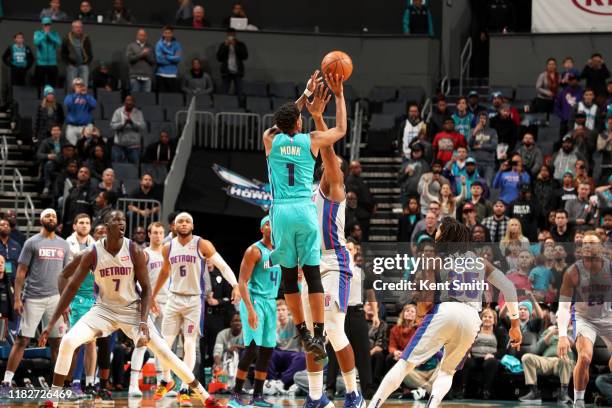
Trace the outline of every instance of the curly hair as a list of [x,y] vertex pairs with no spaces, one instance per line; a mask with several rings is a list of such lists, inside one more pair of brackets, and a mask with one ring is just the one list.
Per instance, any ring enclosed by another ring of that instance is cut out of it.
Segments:
[[294,102],[288,102],[279,107],[279,108],[274,114],[273,118],[273,122],[283,133],[288,134],[292,133],[296,129],[296,125],[300,115],[300,113],[297,107]]
[[444,217],[439,227],[440,231],[440,238],[435,242],[444,243],[449,243],[470,242],[470,232],[467,226],[450,217]]

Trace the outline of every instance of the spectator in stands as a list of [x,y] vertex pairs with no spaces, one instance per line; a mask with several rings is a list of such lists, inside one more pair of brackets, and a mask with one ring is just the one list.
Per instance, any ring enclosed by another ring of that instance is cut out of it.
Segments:
[[179,8],[175,15],[175,23],[179,24],[182,21],[190,21],[193,17],[193,4],[191,0],[178,0]]
[[499,198],[507,204],[513,201],[518,197],[521,184],[530,184],[531,177],[524,169],[522,159],[519,154],[516,153],[512,155],[510,160],[506,160],[501,164],[500,169],[493,182],[493,188],[497,188],[500,189]]
[[554,110],[555,115],[561,119],[560,134],[565,135],[569,129],[569,123],[578,104],[582,99],[584,91],[578,81],[578,76],[572,73],[567,75],[567,86],[558,93],[555,99]]
[[424,216],[427,213],[430,201],[429,196],[438,196],[443,184],[450,184],[450,181],[446,177],[442,176],[442,170],[443,166],[441,160],[436,160],[432,165],[431,172],[423,174],[420,179],[417,187],[417,191],[420,197],[421,210]]
[[[82,137],[77,144],[77,150],[81,160],[86,160],[95,157],[95,149],[98,145],[103,149],[104,159],[110,158],[110,153],[108,144],[104,137],[100,133],[99,129],[92,125],[88,125],[83,130]],[[100,174],[106,168],[111,166],[106,166],[98,173]]]
[[132,24],[132,16],[129,10],[125,8],[123,0],[113,0],[113,8],[107,13],[105,21],[115,24]]
[[370,354],[372,365],[374,383],[380,383],[385,371],[385,357],[383,351],[387,349],[388,344],[387,331],[387,323],[382,319],[377,327],[373,324],[374,316],[374,310],[370,303],[368,302],[364,304],[364,309],[366,320],[368,324],[368,331]]
[[[2,272],[8,275],[13,280],[17,269],[19,256],[23,247],[18,242],[11,238],[11,225],[7,219],[0,219],[0,254],[3,260],[3,265]],[[0,276],[0,282],[2,279]]]
[[357,219],[358,206],[358,202],[357,193],[350,191],[346,193],[346,201],[347,199],[345,214],[345,234],[349,235],[352,227],[360,222]]
[[[573,370],[575,363],[575,356],[572,350],[568,350],[567,358],[560,358],[557,351],[559,333],[558,326],[555,324],[545,329],[539,337],[534,353],[526,353],[521,358],[523,368],[525,375],[525,384],[531,389],[527,394],[518,398],[523,403],[541,403],[542,400],[540,391],[537,384],[538,375],[558,375],[560,382],[560,389],[557,398],[558,404],[565,405],[572,402],[568,394],[568,386],[571,379]],[[571,333],[572,327],[570,326],[567,331]]]
[[61,127],[58,125],[53,125],[51,129],[49,138],[43,140],[39,146],[36,155],[37,159],[41,164],[43,168],[43,176],[44,188],[48,195],[52,182],[52,174],[55,167],[54,163],[61,151],[62,144],[67,142],[61,139]]
[[580,78],[586,80],[586,87],[592,89],[596,96],[604,96],[607,94],[606,89],[606,80],[610,77],[610,73],[600,53],[595,53],[591,55],[582,71]]
[[457,100],[456,111],[452,116],[454,123],[455,127],[455,131],[461,134],[468,143],[471,139],[472,133],[472,125],[474,116],[468,109],[468,102],[466,97],[462,96]]
[[[572,117],[570,118],[569,129],[576,129],[578,124],[582,124],[587,128],[591,130],[598,129],[599,127],[598,119],[599,115],[599,109],[597,104],[595,104],[595,92],[590,88],[586,88],[580,101],[576,105]],[[578,123],[578,114],[583,113],[585,115],[580,118],[585,118],[584,123],[582,122]]]
[[132,237],[132,241],[138,245],[141,249],[145,249],[148,245],[146,241],[146,232],[143,226],[137,226],[134,230]]
[[294,382],[293,378],[295,373],[306,369],[305,356],[302,349],[301,343],[298,339],[298,335],[296,327],[290,315],[289,315],[287,306],[284,300],[277,300],[277,342],[268,366],[268,380],[280,380],[284,383],[284,388],[288,389]]
[[93,70],[92,75],[92,83],[94,89],[103,89],[109,92],[118,90],[118,78],[113,74],[108,65],[105,61],[99,61],[98,66]]
[[[588,129],[582,124],[576,123],[575,129],[571,133],[572,139],[574,140],[574,144],[579,156],[587,158],[590,165],[594,165],[594,155],[596,151],[596,146],[598,134],[598,131]],[[584,113],[577,113],[577,120],[581,115],[585,121]]]
[[504,161],[510,152],[514,151],[516,142],[518,138],[518,126],[511,116],[510,105],[504,103],[500,106],[499,113],[490,119],[490,126],[496,130],[498,137],[497,158]]
[[37,143],[49,137],[51,129],[54,125],[62,126],[65,120],[64,111],[62,105],[58,103],[55,97],[55,89],[48,85],[44,87],[43,94],[43,98],[37,111],[34,126],[33,142]]
[[[554,299],[556,294],[554,290],[554,275],[552,268],[554,262],[552,257],[542,254],[535,256],[535,266],[530,270],[529,279],[531,281],[534,291],[534,295],[538,302],[545,302],[549,299]],[[547,248],[547,250],[550,254],[553,251]]]
[[432,146],[434,150],[434,157],[441,162],[443,167],[451,159],[454,151],[460,146],[467,147],[467,142],[463,135],[455,131],[454,122],[453,117],[447,117],[444,121],[443,130],[436,135],[433,140]]
[[93,150],[93,155],[86,161],[86,165],[90,168],[92,174],[92,178],[96,180],[96,184],[97,183],[102,180],[102,175],[105,169],[110,167],[112,163],[111,162],[104,148],[100,145],[96,145]]
[[231,20],[231,18],[247,18],[247,16],[244,8],[242,4],[238,3],[234,3],[232,6],[232,10],[230,15],[224,18],[223,23],[223,27],[225,27],[230,28]]
[[54,21],[58,21],[67,20],[68,18],[66,13],[60,9],[60,0],[49,0],[49,7],[41,11],[39,18],[42,19],[46,17]]
[[416,320],[416,306],[413,304],[406,304],[401,311],[399,315],[396,323],[391,329],[389,335],[388,353],[386,361],[386,367],[388,371],[400,358],[405,348],[410,340],[414,335],[417,327]]
[[473,90],[468,93],[468,110],[473,116],[473,126],[477,123],[479,116],[480,112],[486,112],[487,108],[479,104],[480,99],[477,91]]
[[248,49],[244,43],[236,39],[236,30],[229,28],[227,31],[227,36],[224,42],[220,44],[217,53],[217,59],[221,64],[221,74],[223,82],[223,89],[224,93],[228,94],[232,83],[234,84],[234,90],[236,95],[242,95],[242,79],[245,73],[244,64],[244,60],[248,59]]
[[47,85],[54,87],[57,85],[58,74],[57,57],[57,50],[61,45],[62,41],[58,33],[51,28],[52,20],[49,16],[41,18],[42,30],[35,30],[33,42],[36,49],[36,57],[35,76],[37,85],[40,89]]
[[107,215],[115,209],[112,204],[115,200],[112,192],[104,190],[98,193],[95,198],[94,203],[94,214],[92,218],[92,224],[95,225],[102,223]]
[[580,77],[580,71],[574,66],[574,62],[573,58],[568,56],[569,57],[564,58],[563,63],[564,70],[561,74],[560,83],[562,87],[570,86],[571,81],[571,76],[573,76],[577,79],[581,78]]
[[[437,227],[439,223],[440,214],[432,211],[429,211],[425,216],[423,220],[423,227],[418,229],[419,223],[415,226],[411,237],[411,241],[413,244],[417,244],[421,241],[422,237],[426,237],[429,239],[434,240],[437,231]],[[434,204],[433,201],[430,206]]]
[[93,204],[96,193],[95,188],[91,183],[91,177],[89,169],[83,166],[79,170],[77,177],[77,185],[71,189],[64,203],[64,208],[62,222],[59,227],[66,237],[70,232],[67,228],[64,232],[62,227],[68,227],[72,225],[76,215],[81,213],[85,213],[91,217],[94,213],[93,208]]
[[[139,188],[134,191],[129,193],[128,198],[139,200],[156,200],[161,203],[162,198],[161,193],[158,188],[154,185],[153,178],[150,174],[145,173],[141,176]],[[137,205],[127,205],[130,212],[137,214],[144,218],[160,212],[161,208],[159,205],[155,205],[151,203],[144,203],[144,202]]]
[[61,48],[62,61],[66,64],[66,83],[69,87],[75,78],[81,78],[86,86],[89,84],[89,65],[93,58],[93,53],[91,41],[88,35],[84,33],[83,24],[79,19],[72,22],[71,31],[64,37]]
[[573,173],[569,168],[563,173],[563,177],[561,185],[561,189],[555,190],[555,208],[565,208],[566,202],[577,199],[577,190],[575,187],[574,177]]
[[67,162],[65,167],[59,171],[54,181],[51,192],[52,197],[57,201],[57,208],[62,210],[65,199],[68,195],[69,191],[77,184],[78,167],[78,163],[76,159],[72,159]]
[[7,318],[10,323],[13,323],[15,319],[13,306],[14,304],[13,290],[13,286],[11,282],[11,278],[12,278],[6,269],[6,262],[4,257],[0,254],[0,317]]
[[469,190],[469,197],[467,197],[460,202],[457,209],[457,218],[463,213],[464,204],[471,203],[476,213],[476,219],[478,223],[482,223],[483,220],[492,215],[492,206],[490,202],[485,199],[483,195],[485,182],[484,184],[482,180],[474,180],[471,184]]
[[13,44],[7,47],[2,56],[3,63],[10,68],[11,85],[26,86],[26,75],[34,63],[34,56],[30,47],[25,44],[23,32],[17,32],[13,38]]
[[73,93],[66,96],[64,100],[64,104],[66,108],[66,124],[65,137],[71,144],[76,146],[78,140],[82,137],[83,129],[88,125],[94,122],[92,112],[97,106],[97,102],[94,97],[88,94],[86,84],[82,79],[77,77],[72,81]]
[[211,94],[213,91],[214,84],[210,75],[202,69],[202,61],[198,58],[193,58],[191,62],[191,68],[188,74],[184,76],[182,88],[183,92],[189,97],[201,94]]
[[[429,202],[437,201],[440,205],[442,217],[447,217],[456,218],[457,202],[465,200],[465,192],[467,189],[465,180],[465,176],[461,176],[462,194],[456,197],[453,194],[450,184],[442,184],[437,195],[428,195]],[[425,183],[423,190],[423,194],[429,194],[429,185]],[[433,182],[430,178],[429,183]]]
[[411,196],[403,208],[403,213],[398,222],[398,229],[397,242],[410,242],[411,236],[417,223],[423,218],[420,210],[418,198]]
[[209,28],[211,25],[208,19],[205,18],[205,8],[199,5],[194,7],[193,6],[193,11],[192,16],[186,19],[182,19],[177,21],[177,25],[181,26],[185,26],[198,29]]
[[569,222],[577,226],[594,224],[596,209],[589,200],[591,189],[590,185],[586,182],[583,182],[578,185],[578,197],[574,200],[570,200],[565,203],[565,209],[568,214]]
[[[447,163],[443,172],[451,182],[451,186],[457,195],[461,194],[462,189],[461,186],[461,179],[465,178],[467,182],[467,163],[468,159],[466,147],[458,147],[452,159]],[[471,167],[472,172],[471,177],[476,176],[475,172],[475,163],[472,158],[470,161],[474,166]]]
[[520,221],[522,231],[527,240],[535,243],[537,236],[537,232],[538,222],[541,216],[539,210],[537,202],[534,197],[530,184],[523,184],[521,187],[519,197],[510,203],[507,212],[512,219],[516,219]]
[[526,132],[523,137],[521,146],[517,149],[517,153],[521,156],[526,170],[530,175],[531,177],[535,177],[540,170],[544,162],[544,156],[540,148],[535,143],[534,135],[530,132]]
[[8,221],[11,228],[10,238],[17,242],[22,248],[26,240],[25,235],[19,231],[17,220],[17,214],[15,210],[11,209],[7,209],[4,214],[4,218]]
[[156,62],[156,56],[152,47],[147,39],[148,35],[145,29],[141,28],[137,31],[136,40],[128,44],[126,48],[126,54],[128,61],[130,85],[131,92],[151,92],[153,75]]
[[517,247],[525,248],[529,248],[529,239],[523,235],[521,224],[519,220],[515,218],[509,218],[507,225],[506,233],[500,242],[500,249],[503,254],[505,254],[507,249],[512,246]]
[[410,160],[411,146],[413,143],[417,141],[421,132],[426,132],[426,124],[421,118],[418,105],[416,104],[410,104],[408,108],[408,113],[403,130],[402,140],[403,160],[404,161]]
[[348,240],[356,244],[361,244],[361,243],[363,239],[363,234],[361,226],[357,223],[358,224],[353,224],[350,228]]
[[[549,167],[545,165],[542,165],[535,179],[533,185],[533,190],[535,198],[539,208],[539,212],[541,217],[547,214],[551,211],[557,208],[556,201],[556,191],[558,191],[560,187],[559,183],[551,177],[551,171]],[[544,225],[543,221],[538,224]]]
[[368,240],[370,219],[376,210],[376,205],[367,182],[361,177],[362,170],[360,162],[355,160],[350,163],[349,168],[349,173],[345,180],[345,183],[347,191],[354,191],[357,195],[359,212],[363,214],[363,217],[358,217],[359,223],[363,230],[364,240]]
[[557,70],[557,61],[553,58],[548,58],[546,66],[546,70],[539,75],[536,82],[537,97],[536,98],[534,107],[536,112],[542,112],[551,113],[553,110],[553,103],[559,89],[560,80],[560,76]]
[[498,140],[497,131],[489,126],[489,119],[486,111],[482,111],[478,113],[475,127],[472,131],[472,135],[469,143],[472,156],[478,165],[478,173],[485,178],[489,185],[493,180],[496,161],[496,155]]
[[490,107],[488,111],[489,119],[492,119],[493,117],[498,115],[501,107],[504,103],[504,96],[501,91],[495,91],[491,93],[491,103]]
[[598,135],[597,142],[597,150],[601,155],[601,174],[598,183],[601,184],[608,181],[609,176],[612,175],[612,115],[607,117],[605,130]]
[[435,105],[432,110],[431,116],[428,124],[428,128],[429,140],[433,140],[436,135],[443,130],[445,118],[451,117],[451,113],[448,108],[448,104],[444,96],[440,95],[434,101]]
[[562,140],[562,148],[553,155],[552,162],[554,170],[554,179],[561,181],[566,171],[575,168],[575,164],[578,159],[585,159],[577,150],[574,145],[574,141],[571,135],[565,135]]
[[423,4],[423,0],[413,0],[412,4],[408,4],[403,17],[403,30],[404,34],[426,34],[432,37],[434,36],[432,17],[428,6]]
[[182,58],[182,48],[180,44],[174,36],[174,32],[172,26],[165,26],[162,32],[162,36],[155,46],[155,54],[157,65],[156,73],[157,89],[158,92],[179,92],[180,88],[178,81],[178,66]]
[[493,206],[493,215],[484,219],[482,223],[488,230],[491,238],[492,242],[501,242],[502,238],[505,237],[508,225],[509,217],[505,215],[506,211],[506,206],[504,202],[500,199],[495,202]]
[[93,23],[97,22],[97,15],[93,12],[92,7],[90,1],[82,1],[79,8],[79,12],[77,15],[77,19],[85,23]]
[[162,165],[170,166],[174,158],[176,148],[175,144],[171,142],[169,133],[163,129],[160,133],[160,137],[159,141],[147,146],[143,158],[144,162]]
[[[113,193],[113,198],[116,199],[126,196],[125,188],[122,182],[116,179],[115,173],[112,168],[108,168],[103,172],[102,176],[102,180],[97,187],[97,191],[108,191]],[[111,204],[115,204],[114,202]]]
[[506,353],[506,346],[508,342],[508,334],[506,329],[502,326],[498,325],[498,317],[496,312],[490,308],[486,308],[481,312],[482,326],[472,346],[463,366],[460,376],[462,381],[462,385],[460,398],[464,398],[468,392],[468,386],[472,377],[475,372],[480,371],[482,375],[481,383],[482,387],[482,399],[487,400],[491,399],[493,389],[492,388],[497,374],[501,359]]
[[556,211],[555,220],[555,225],[550,232],[553,239],[556,243],[573,242],[574,238],[575,231],[569,224],[569,217],[568,212],[564,209],[560,209]]
[[141,151],[141,140],[143,135],[146,130],[146,123],[142,113],[135,105],[134,97],[128,94],[124,100],[124,105],[116,110],[113,114],[110,125],[115,132],[114,141],[112,148],[112,158],[113,162],[128,162],[137,165],[139,164]]
[[[605,373],[603,374],[599,374],[596,378],[595,383],[597,388],[602,395],[606,401],[601,401],[595,402],[599,405],[612,404],[612,373]],[[609,369],[612,371],[612,368]]]
[[401,195],[400,196],[400,202],[404,205],[406,204],[409,196],[416,195],[418,194],[418,185],[422,175],[430,171],[429,163],[423,158],[423,148],[420,142],[412,144],[410,151],[410,160],[404,160],[398,175],[398,182],[400,186]]
[[223,368],[224,362],[230,359],[234,359],[234,356],[239,354],[244,348],[244,345],[242,331],[242,325],[239,314],[235,313],[232,318],[230,323],[230,327],[221,330],[217,335],[214,347],[213,355],[214,361],[213,369]]

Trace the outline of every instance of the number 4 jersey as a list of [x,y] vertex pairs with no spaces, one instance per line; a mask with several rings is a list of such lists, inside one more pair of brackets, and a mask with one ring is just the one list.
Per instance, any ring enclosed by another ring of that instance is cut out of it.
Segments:
[[266,247],[260,240],[254,244],[261,251],[261,259],[255,266],[253,269],[252,275],[248,283],[248,288],[250,296],[258,296],[271,299],[276,299],[278,295],[278,291],[280,286],[281,276],[281,271],[280,266],[271,264],[270,257],[271,250]]
[[200,295],[203,293],[204,283],[203,269],[205,260],[198,248],[201,237],[193,235],[191,240],[187,244],[183,245],[179,242],[178,237],[173,238],[170,244],[169,252],[168,256],[171,267],[170,276],[170,292],[182,295]]

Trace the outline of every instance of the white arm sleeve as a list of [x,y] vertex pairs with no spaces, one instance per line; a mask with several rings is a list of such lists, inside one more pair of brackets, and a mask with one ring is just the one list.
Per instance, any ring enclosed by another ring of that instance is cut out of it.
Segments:
[[225,279],[232,287],[238,284],[235,276],[232,270],[229,266],[217,251],[210,259],[214,266],[218,268],[222,275]]
[[559,337],[563,337],[563,336],[567,337],[567,333],[568,327],[570,320],[570,316],[571,298],[566,296],[561,295],[559,299],[557,323],[558,323]]
[[518,319],[518,303],[516,289],[511,281],[498,269],[495,269],[489,274],[488,279],[491,284],[492,284],[503,293],[509,315],[511,320],[515,320]]

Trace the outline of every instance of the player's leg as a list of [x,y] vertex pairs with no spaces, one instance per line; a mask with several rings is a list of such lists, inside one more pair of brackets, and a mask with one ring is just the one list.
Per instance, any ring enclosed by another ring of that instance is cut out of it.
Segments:
[[92,341],[85,345],[85,364],[86,389],[94,386],[96,367],[97,361],[97,355],[96,342]]
[[592,359],[594,339],[591,340],[584,329],[581,334],[577,337],[576,342],[577,358],[576,365],[574,369],[574,404],[579,406],[580,402],[584,405],[584,399],[585,391],[589,381],[589,367]]
[[140,375],[144,361],[144,357],[146,352],[146,346],[139,347],[135,347],[132,353],[130,361],[130,381],[128,393],[128,398],[142,398],[142,393],[139,388],[139,384],[138,384]]
[[[183,321],[181,305],[178,303],[179,297],[174,296],[169,299],[164,310],[164,318],[163,316],[161,331],[163,338],[170,349],[171,349],[181,329],[181,326]],[[159,384],[154,395],[154,400],[158,400],[169,392],[173,390],[175,384],[174,384],[169,366],[163,364],[163,360],[160,359],[160,364],[162,367],[162,380]],[[174,395],[173,391],[170,396]]]
[[97,359],[99,371],[98,374],[100,382],[100,389],[105,390],[108,388],[108,381],[110,377],[111,358],[110,341],[111,340],[110,335],[102,337],[96,339],[97,351]]
[[246,347],[242,353],[237,367],[234,389],[227,405],[236,408],[242,406],[241,397],[243,390],[244,383],[250,367],[257,357],[259,348],[257,344],[261,344],[264,327],[264,322],[265,316],[263,316],[260,310],[259,300],[252,298],[253,306],[258,317],[258,326],[254,329],[250,327],[248,320],[248,312],[245,304],[241,301],[239,305],[240,316],[242,324],[242,330],[244,343]]
[[253,398],[250,405],[263,408],[271,408],[275,406],[263,398],[263,389],[265,381],[267,377],[267,369],[269,365],[276,342],[276,303],[274,299],[260,299],[257,303],[257,312],[260,317],[261,336],[257,339],[258,351],[254,374],[254,389]]
[[[58,354],[61,338],[66,332],[66,322],[61,317],[52,329],[49,336],[49,343],[51,350],[51,360],[52,364],[55,364]],[[47,325],[54,313],[60,297],[59,295],[55,295],[43,299],[44,303],[40,304],[45,308],[41,321],[44,327]]]
[[[197,354],[197,344],[200,331],[202,300],[198,295],[194,296],[189,296],[184,299],[186,303],[183,313],[183,322],[181,330],[183,335],[183,360],[188,369],[193,372],[195,367]],[[182,382],[178,397],[180,406],[191,406],[189,394],[189,387],[187,383]]]

